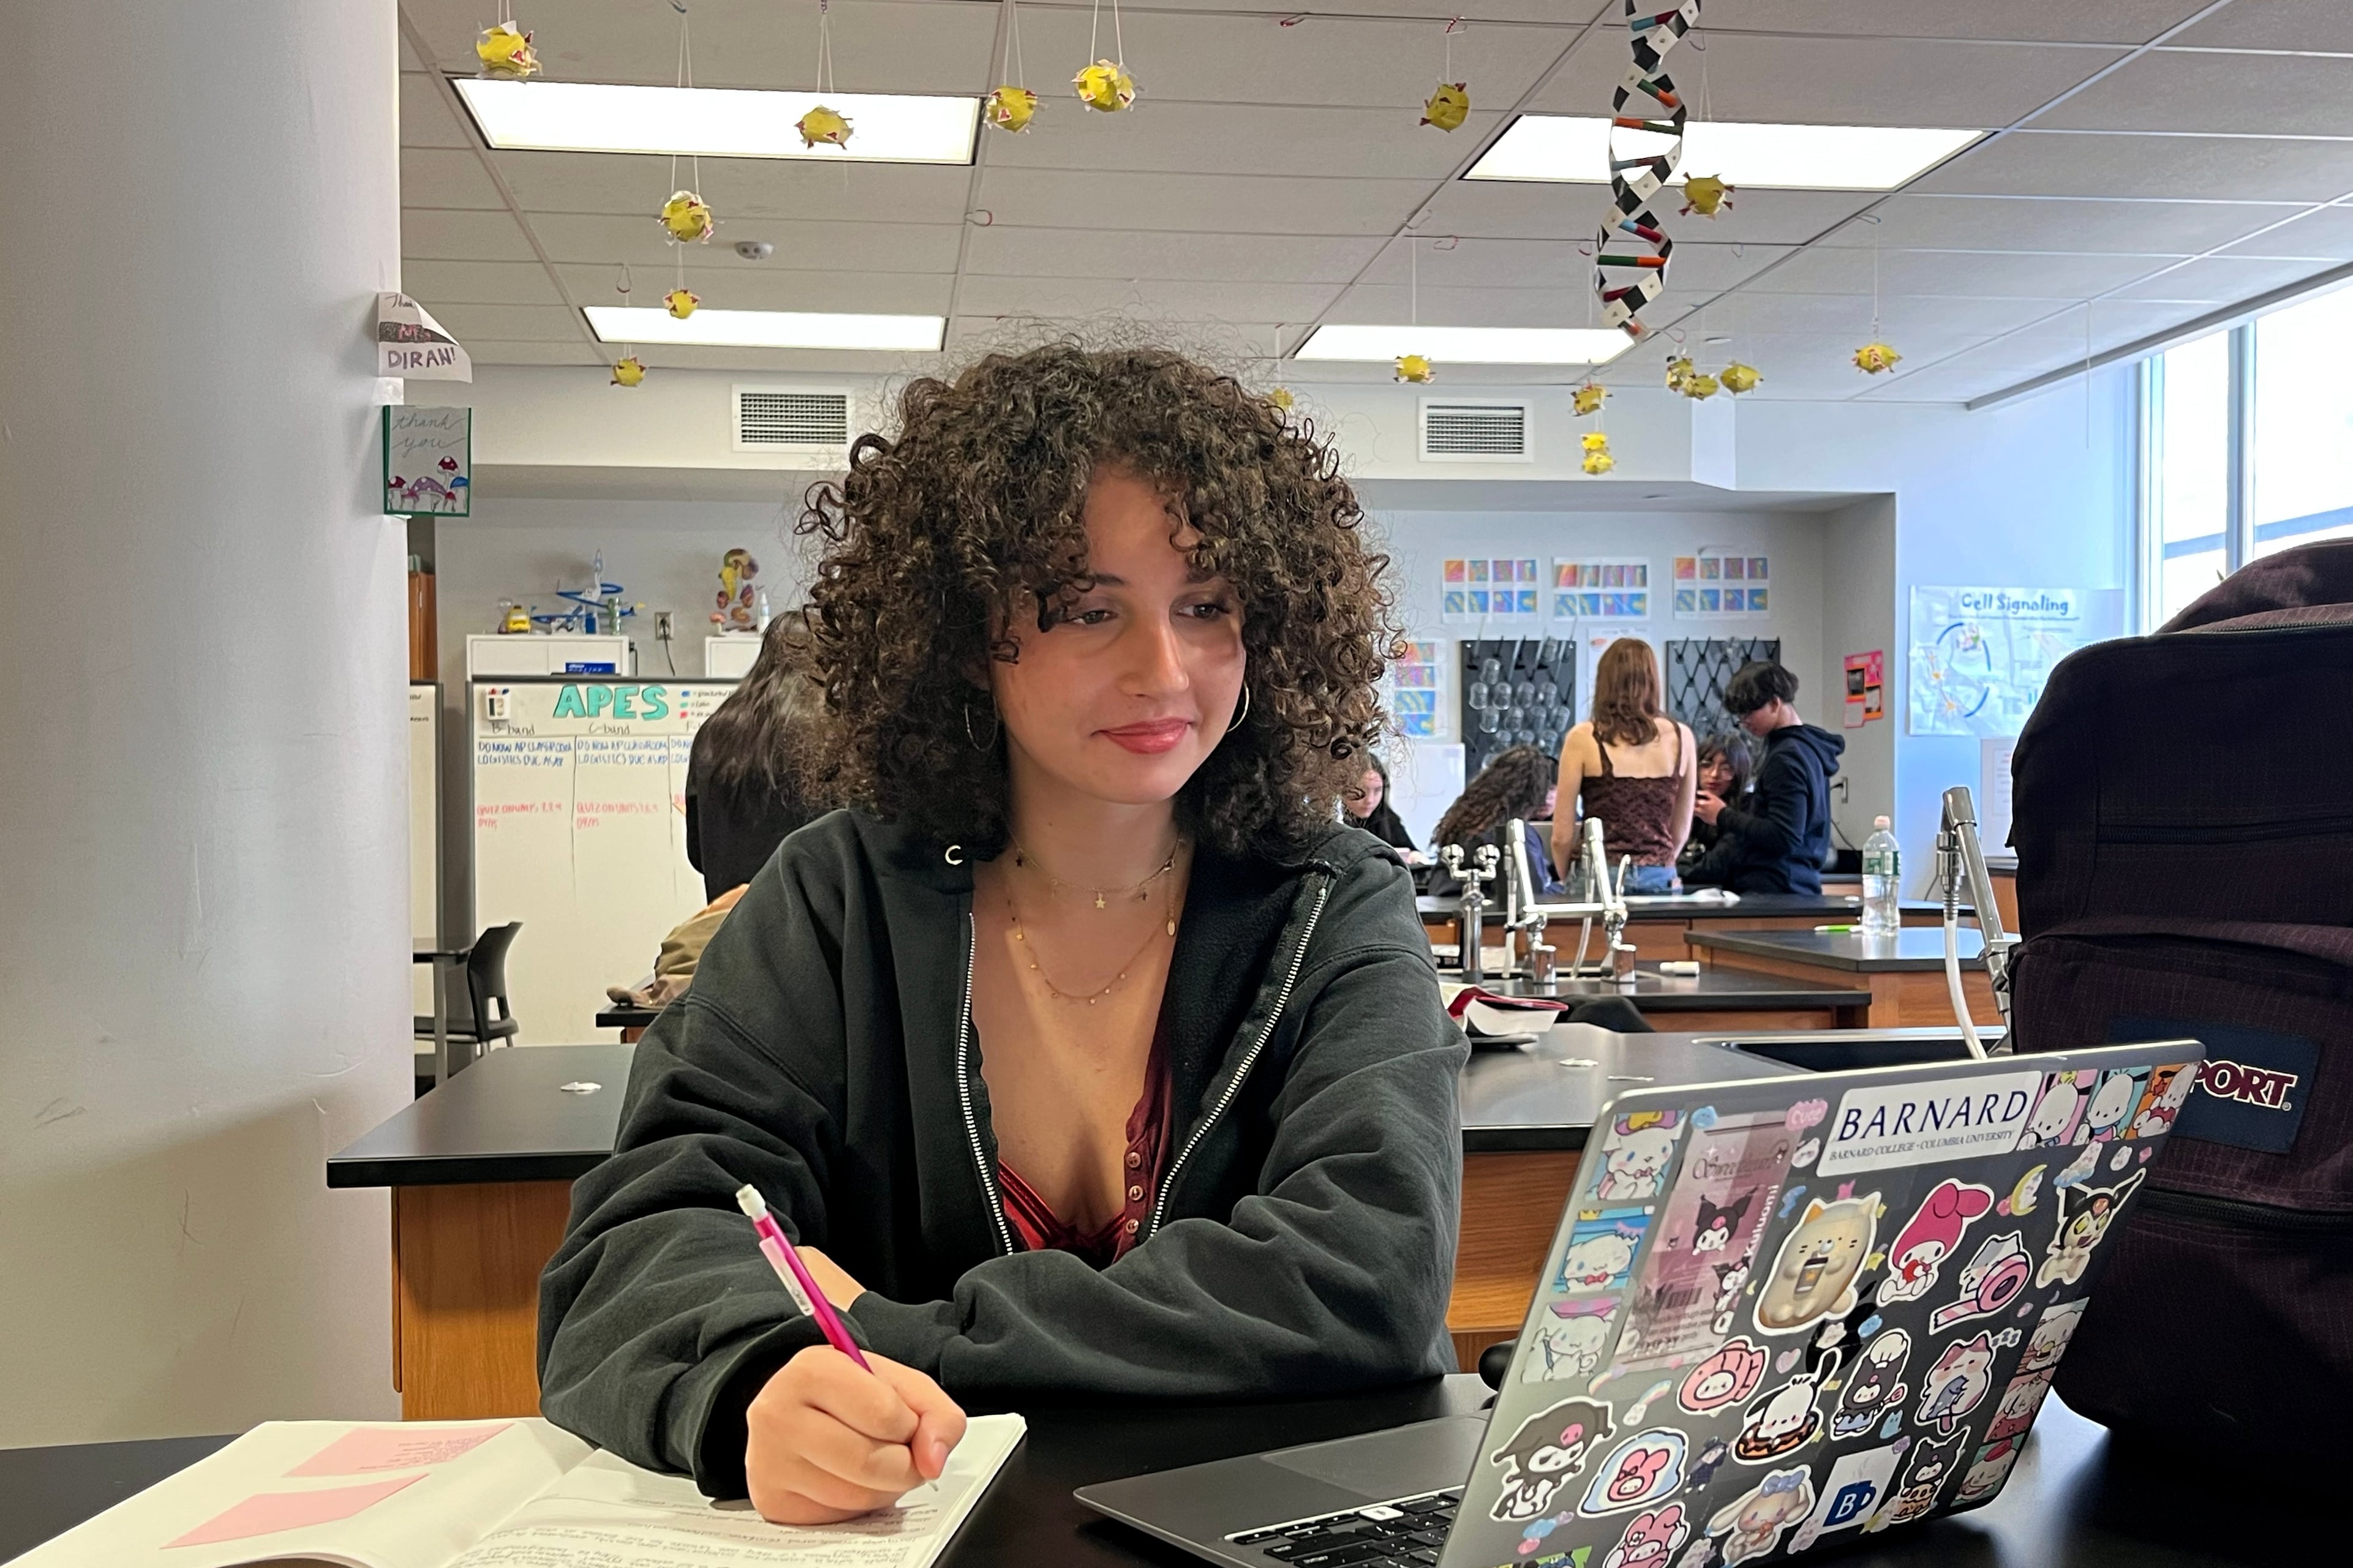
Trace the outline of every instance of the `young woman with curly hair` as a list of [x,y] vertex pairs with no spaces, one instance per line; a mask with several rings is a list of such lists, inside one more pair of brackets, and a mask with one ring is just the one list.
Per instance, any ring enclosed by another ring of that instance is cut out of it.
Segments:
[[[1555,770],[1551,758],[1537,747],[1520,745],[1494,753],[1440,820],[1433,832],[1433,854],[1446,845],[1460,845],[1468,851],[1484,843],[1507,851],[1506,829],[1513,819],[1523,820],[1531,876],[1537,881],[1537,897],[1554,897],[1565,890],[1542,829],[1535,825],[1553,816]],[[1445,877],[1431,890],[1444,897],[1459,890],[1459,882]],[[1501,898],[1500,882],[1493,896]]]
[[[711,943],[692,986],[638,1045],[615,1156],[575,1185],[570,1231],[542,1282],[541,1365],[544,1412],[598,1444],[791,1521],[837,1519],[883,1505],[939,1470],[964,1422],[955,1400],[1064,1394],[1225,1398],[1328,1392],[1443,1372],[1461,1158],[1455,1091],[1465,1045],[1442,1011],[1408,873],[1387,846],[1336,819],[1380,725],[1373,683],[1397,635],[1355,499],[1323,442],[1258,397],[1172,353],[1051,346],[908,386],[892,436],[860,437],[841,483],[813,489],[803,525],[824,547],[811,595],[809,669],[824,698],[803,776],[848,805],[787,838]],[[770,1276],[732,1195],[757,1184],[866,1349],[871,1374],[830,1348]]]

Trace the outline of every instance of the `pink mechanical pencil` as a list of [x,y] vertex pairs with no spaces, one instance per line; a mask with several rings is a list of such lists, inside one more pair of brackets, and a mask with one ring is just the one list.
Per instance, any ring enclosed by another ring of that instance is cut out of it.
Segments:
[[771,1215],[761,1194],[753,1185],[744,1184],[735,1194],[740,1207],[752,1221],[759,1238],[759,1247],[797,1304],[817,1321],[829,1344],[864,1370],[872,1371],[839,1315],[808,1272],[793,1246]]

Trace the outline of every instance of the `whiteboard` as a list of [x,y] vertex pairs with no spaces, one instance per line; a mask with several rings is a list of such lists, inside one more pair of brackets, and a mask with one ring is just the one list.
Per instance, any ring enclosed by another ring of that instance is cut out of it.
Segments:
[[692,733],[732,689],[732,682],[554,680],[477,682],[470,687],[473,932],[517,920],[523,923],[506,964],[519,1044],[578,1043],[600,1038],[594,1023],[608,984],[633,985],[651,971],[662,936],[705,904],[702,879],[686,858],[683,797]]
[[[420,942],[432,942],[439,937],[439,689],[437,683],[412,683],[408,689],[409,837],[412,938]],[[428,1016],[433,999],[429,968],[412,964],[412,1014]]]

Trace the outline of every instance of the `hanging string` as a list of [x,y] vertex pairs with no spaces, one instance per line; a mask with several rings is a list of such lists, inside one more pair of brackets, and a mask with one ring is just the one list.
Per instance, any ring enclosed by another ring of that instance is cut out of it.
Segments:
[[1015,85],[1026,89],[1026,68],[1022,62],[1018,5],[1018,0],[1008,0],[1009,22],[1009,34],[1007,55],[1008,79]]
[[1462,17],[1459,15],[1452,17],[1446,23],[1443,30],[1444,45],[1444,68],[1441,74],[1441,81],[1451,83],[1455,76],[1451,63],[1451,39],[1454,33],[1462,26]]
[[1419,246],[1409,235],[1409,325],[1418,326],[1418,264]]
[[833,89],[833,75],[829,35],[829,0],[819,0],[818,70],[817,90],[820,96],[829,95]]
[[[1124,34],[1118,0],[1113,0],[1114,25],[1114,63],[1124,67]],[[1102,0],[1093,0],[1093,8],[1091,22],[1089,57],[1091,60],[1102,58],[1097,50],[1100,14]]]

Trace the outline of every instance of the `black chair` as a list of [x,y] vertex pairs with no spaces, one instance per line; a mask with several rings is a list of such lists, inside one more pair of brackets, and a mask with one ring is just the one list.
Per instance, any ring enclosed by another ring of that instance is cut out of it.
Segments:
[[[519,1027],[509,1005],[505,967],[507,954],[522,924],[518,921],[486,929],[464,955],[467,1010],[449,1019],[448,1032],[451,1044],[464,1044],[478,1049],[516,1035]],[[429,1016],[414,1016],[414,1037],[429,1040],[434,1035],[434,1019]]]

